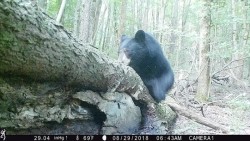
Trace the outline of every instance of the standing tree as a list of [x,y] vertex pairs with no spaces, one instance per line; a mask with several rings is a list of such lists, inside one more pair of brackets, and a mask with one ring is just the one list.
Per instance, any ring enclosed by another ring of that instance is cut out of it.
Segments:
[[62,18],[65,7],[66,3],[66,0],[63,0],[61,4],[60,9],[57,16],[56,20],[59,24],[61,20],[61,18]]
[[[91,1],[83,0],[85,1],[78,1],[80,7],[78,7],[79,12],[76,12],[78,17],[77,17],[75,22],[79,22],[73,25],[77,26],[76,28],[75,26],[75,31],[80,32],[77,34],[76,32],[75,35],[79,35],[77,37],[85,43],[93,43],[94,36],[97,29],[97,25],[98,25],[100,11],[102,2],[101,0]],[[79,30],[76,30],[77,29]]]
[[[250,53],[248,48],[250,48],[248,45],[249,41],[250,23],[248,22],[249,20],[248,16],[249,12],[249,7],[248,0],[245,0],[244,3],[244,16],[243,31],[245,31],[243,38],[243,48],[248,51],[245,52],[245,53],[246,56],[250,56]],[[245,60],[244,65],[245,66],[248,68],[245,70],[247,70],[246,77],[249,78],[250,76],[250,58],[246,59],[248,60]]]
[[231,73],[236,75],[236,79],[242,79],[243,73],[243,60],[241,59],[243,55],[242,54],[240,51],[240,46],[238,44],[238,39],[237,24],[238,20],[237,22],[236,17],[237,19],[236,14],[236,10],[237,2],[235,0],[231,0],[232,18],[232,46],[234,51],[235,49],[235,52],[232,57],[233,60],[237,60],[237,66],[238,67],[234,68],[234,73]]
[[199,68],[200,72],[198,78],[198,86],[196,96],[196,100],[200,101],[201,102],[205,101],[209,98],[210,82],[210,59],[208,55],[208,54],[210,50],[210,30],[211,14],[210,10],[211,4],[211,0],[202,0],[202,5],[203,5],[201,14],[200,31],[200,41],[199,46],[200,44],[199,51]]

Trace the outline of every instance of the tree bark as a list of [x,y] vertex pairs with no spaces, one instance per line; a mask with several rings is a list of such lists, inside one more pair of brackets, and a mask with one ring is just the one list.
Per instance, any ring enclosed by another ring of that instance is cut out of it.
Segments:
[[242,52],[241,54],[240,51],[240,46],[238,44],[237,33],[237,29],[236,12],[236,6],[234,6],[238,3],[234,0],[231,0],[232,12],[232,21],[233,19],[232,24],[232,46],[233,48],[236,52],[233,54],[232,59],[234,60],[238,60],[240,61],[237,61],[237,65],[238,67],[234,69],[234,72],[232,72],[236,75],[236,79],[242,79],[243,73],[243,60],[241,60],[238,59],[243,58]]
[[178,24],[179,10],[179,0],[175,0],[175,1],[172,8],[171,26],[170,44],[170,52],[175,52],[177,46],[177,42],[176,42],[178,39],[176,32],[177,28],[178,28]]
[[82,1],[82,6],[80,12],[80,22],[79,31],[80,33],[78,38],[82,40],[82,42],[87,43],[93,44],[95,42],[93,41],[94,37],[95,31],[97,28],[99,17],[100,10],[101,6],[101,0],[97,0],[95,1]]
[[81,4],[81,0],[77,0],[75,11],[74,16],[74,28],[73,26],[74,30],[73,28],[73,34],[75,37],[79,37],[79,33],[80,19],[80,14]]
[[[33,14],[34,9],[26,10],[25,6],[15,5],[18,9],[14,10],[7,4],[1,6],[0,38],[0,74],[13,74],[21,76],[26,76],[32,79],[37,80],[63,81],[67,84],[72,85],[76,84],[82,87],[89,88],[95,91],[107,91],[115,84],[120,83],[116,90],[119,91],[131,92],[132,95],[136,93],[142,83],[137,83],[141,80],[135,73],[131,73],[131,68],[124,66],[122,67],[114,61],[110,61],[104,54],[92,48],[83,45],[75,40],[70,34],[65,31],[63,27],[59,26],[51,19],[41,12],[36,10]],[[121,74],[126,73],[126,80]],[[123,88],[124,84],[131,88]],[[143,85],[142,89],[144,92],[145,88]]]
[[[246,21],[250,20],[249,19],[248,17],[248,13],[249,7],[248,0],[245,0],[244,3],[244,20],[243,27],[243,31],[245,31],[244,35],[243,36],[243,48],[247,50],[247,48],[249,37],[250,23]],[[246,75],[245,75],[248,79],[250,76],[250,57],[249,59],[245,59],[244,62],[244,64],[243,69],[244,67],[244,66],[248,69],[246,69]],[[245,53],[244,56],[247,56],[247,53]]]
[[[121,13],[119,21],[120,20],[118,35],[120,36],[124,34],[125,32],[126,27],[126,23],[127,15],[126,17],[127,10],[126,12],[127,6],[127,2],[125,1],[121,1],[121,6],[120,13]],[[120,38],[121,37],[117,38],[120,39]]]
[[196,95],[196,99],[201,102],[202,102],[206,101],[209,97],[210,83],[210,60],[208,54],[210,50],[210,15],[211,17],[210,9],[211,1],[209,0],[203,0],[203,8],[201,14],[200,33],[200,38],[199,57],[199,68],[200,72],[198,80],[198,86]]

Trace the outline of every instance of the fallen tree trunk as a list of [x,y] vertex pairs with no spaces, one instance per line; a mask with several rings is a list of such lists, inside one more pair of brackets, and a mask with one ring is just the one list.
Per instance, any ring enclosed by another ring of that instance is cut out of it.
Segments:
[[115,91],[125,92],[137,98],[136,92],[139,97],[147,96],[147,94],[140,95],[143,93],[147,93],[146,89],[142,84],[140,79],[137,74],[133,72],[131,68],[119,64],[107,57],[102,53],[95,49],[82,44],[77,41],[61,26],[56,24],[53,19],[50,18],[45,14],[30,7],[13,2],[5,2],[1,2],[0,16],[0,38],[0,74],[5,74],[3,75],[11,74],[28,77],[33,80],[46,81],[59,81],[64,82],[65,85],[77,85],[80,87],[87,88],[94,91],[107,91],[115,88]]
[[[74,38],[60,25],[56,24],[49,16],[33,7],[25,4],[24,2],[4,0],[0,2],[0,108],[1,112],[0,117],[0,122],[1,128],[8,128],[9,134],[11,129],[16,129],[11,133],[38,134],[91,134],[100,134],[99,129],[95,132],[88,128],[94,127],[90,121],[101,123],[96,128],[100,126],[102,134],[129,134],[139,129],[142,119],[141,110],[134,103],[138,101],[145,104],[154,102],[140,78],[131,68],[123,65],[109,58],[99,51],[86,45],[83,45]],[[70,131],[64,133],[58,129],[67,130],[67,127]],[[70,126],[77,126],[72,131]],[[29,128],[36,129],[30,132]],[[37,128],[43,128],[43,132]],[[57,126],[50,127],[56,123]],[[171,123],[172,119],[166,122]],[[74,130],[78,129],[79,133]],[[81,124],[81,128],[77,127]]]
[[219,130],[223,132],[224,133],[228,133],[226,134],[230,133],[230,129],[223,126],[218,123],[212,121],[206,118],[200,116],[184,107],[180,106],[174,99],[170,98],[168,98],[166,102],[170,108],[171,108],[176,112],[192,120],[196,121],[196,122],[204,125],[214,129],[217,130]]

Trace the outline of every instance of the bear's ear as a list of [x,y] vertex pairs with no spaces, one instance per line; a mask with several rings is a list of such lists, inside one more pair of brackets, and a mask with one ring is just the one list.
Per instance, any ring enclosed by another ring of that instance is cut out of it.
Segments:
[[125,35],[122,35],[120,41],[121,44],[125,39],[129,38]]
[[140,42],[144,42],[145,40],[145,32],[142,30],[138,30],[135,35],[135,39]]

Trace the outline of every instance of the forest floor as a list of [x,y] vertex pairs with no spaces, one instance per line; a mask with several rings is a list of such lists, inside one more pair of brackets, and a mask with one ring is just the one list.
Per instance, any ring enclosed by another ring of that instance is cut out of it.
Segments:
[[[204,114],[206,118],[217,123],[221,124],[221,125],[230,129],[230,134],[246,134],[250,135],[250,86],[240,86],[236,86],[232,84],[224,85],[217,85],[213,84],[211,88],[209,103],[204,109]],[[223,134],[222,132],[198,123],[179,114],[174,126],[170,132],[172,134],[183,134],[181,135],[190,134]],[[189,95],[182,96],[180,95],[175,96],[179,103],[184,103],[183,106],[187,107],[187,99],[194,99],[195,92],[190,92]],[[188,107],[188,109],[202,116],[201,110],[193,107]]]

